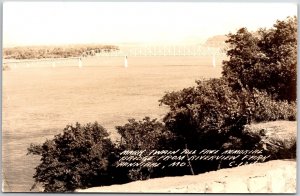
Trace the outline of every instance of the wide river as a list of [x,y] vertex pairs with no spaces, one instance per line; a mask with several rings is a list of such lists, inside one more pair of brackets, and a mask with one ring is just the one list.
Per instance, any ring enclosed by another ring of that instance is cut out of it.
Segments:
[[2,113],[2,159],[4,191],[28,192],[33,183],[34,168],[39,164],[39,157],[31,155],[26,155],[27,149],[31,143],[43,143],[46,139],[50,139],[56,134],[60,133],[67,124],[73,124],[77,122],[84,123],[97,121],[107,129],[113,137],[117,137],[115,126],[124,124],[130,118],[141,119],[146,116],[161,119],[167,111],[167,107],[159,106],[158,100],[168,91],[172,91],[195,85],[195,80],[221,76],[221,59],[217,59],[217,66],[213,67],[211,57],[128,57],[128,68],[124,68],[124,57],[95,57],[83,59],[81,69],[77,66],[76,62],[64,63],[57,62],[55,67],[44,65],[32,64],[24,66],[20,64],[8,70],[3,72]]

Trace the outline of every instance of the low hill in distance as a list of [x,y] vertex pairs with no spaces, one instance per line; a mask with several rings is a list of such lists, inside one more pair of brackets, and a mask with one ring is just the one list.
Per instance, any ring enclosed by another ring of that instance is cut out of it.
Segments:
[[213,36],[207,39],[205,43],[204,44],[205,46],[212,47],[225,47],[226,45],[225,41],[227,40],[227,36],[225,35],[216,35],[214,36]]

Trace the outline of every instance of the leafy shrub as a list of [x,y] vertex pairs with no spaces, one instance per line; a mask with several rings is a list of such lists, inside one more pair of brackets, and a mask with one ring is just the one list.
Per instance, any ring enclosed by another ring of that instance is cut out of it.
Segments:
[[206,81],[197,81],[197,86],[188,88],[177,92],[168,93],[160,100],[161,104],[169,106],[170,110],[163,120],[168,128],[177,135],[182,137],[185,143],[189,144],[189,147],[211,148],[218,149],[225,143],[228,138],[227,135],[240,135],[241,132],[248,119],[247,112],[249,108],[244,104],[242,104],[241,98],[236,95],[223,79],[211,79]]
[[228,39],[226,42],[228,45],[227,57],[228,56],[230,60],[223,61],[223,75],[234,90],[240,90],[242,87],[251,89],[255,88],[261,91],[265,91],[277,99],[281,100],[296,101],[296,84],[297,76],[296,72],[297,58],[297,17],[289,17],[283,21],[277,21],[273,28],[267,29],[261,29],[253,33],[249,32],[246,28],[242,28],[234,34],[228,34]]
[[265,92],[261,92],[255,89],[251,93],[253,98],[252,99],[251,111],[252,111],[251,119],[256,122],[268,121],[283,120],[296,120],[296,104],[295,102],[287,103],[289,102],[285,100],[283,101],[277,101],[273,99]]
[[[167,128],[181,139],[177,144],[182,146],[188,144],[189,148],[226,149],[232,148],[239,149],[252,149],[260,147],[259,142],[262,140],[260,136],[244,131],[244,125],[248,124],[252,121],[259,122],[263,121],[286,120],[295,120],[296,116],[296,107],[295,103],[289,103],[286,101],[277,101],[273,99],[265,92],[261,92],[256,89],[250,90],[242,87],[238,92],[233,90],[224,78],[220,79],[212,79],[204,81],[197,81],[197,86],[184,89],[180,91],[168,93],[160,100],[161,104],[169,106],[169,111],[163,120]],[[196,171],[205,171],[217,168],[212,164],[202,168],[196,168]]]
[[[247,106],[242,96],[238,96],[228,85],[224,79],[211,79],[204,81],[197,81],[197,86],[184,89],[180,91],[168,93],[160,100],[161,104],[169,106],[170,110],[164,118],[163,120],[165,123],[167,128],[175,134],[179,140],[177,143],[178,148],[183,148],[186,146],[191,149],[213,149],[244,148],[250,149],[255,147],[255,144],[260,140],[250,140],[247,135],[243,135],[243,127],[248,121],[250,106]],[[201,164],[200,162],[192,166],[194,173],[200,173],[218,169],[225,164],[223,164],[216,162],[205,163]],[[187,170],[185,174],[190,174]]]
[[[149,117],[146,117],[139,121],[133,119],[129,119],[125,125],[121,126],[117,126],[116,128],[121,137],[120,145],[120,149],[127,150],[147,150],[148,153],[151,150],[155,150],[172,149],[172,145],[174,145],[174,134],[167,130],[163,123]],[[127,176],[132,180],[143,180],[151,178],[166,175],[159,169],[157,170],[153,168],[142,167],[132,168],[134,169],[129,170]],[[151,161],[155,161],[154,159]]]
[[150,120],[150,117],[144,117],[142,121],[137,121],[134,119],[129,119],[125,125],[121,126],[117,126],[116,128],[118,132],[121,136],[121,145],[123,149],[130,150],[134,150],[145,149],[149,150],[154,149],[161,149],[166,147],[171,140],[173,136],[171,132],[167,130],[163,124],[155,119]]
[[114,159],[114,154],[115,148],[111,141],[108,137],[109,135],[105,129],[96,122],[92,124],[81,125],[77,122],[75,126],[71,125],[68,125],[64,128],[63,133],[55,136],[53,140],[47,140],[43,145],[36,145],[32,144],[28,149],[28,154],[41,155],[41,163],[36,168],[36,172],[34,176],[36,183],[40,183],[45,187],[44,192],[59,192],[72,191],[78,188],[83,188],[102,185],[108,185],[113,183],[113,179],[109,171]]

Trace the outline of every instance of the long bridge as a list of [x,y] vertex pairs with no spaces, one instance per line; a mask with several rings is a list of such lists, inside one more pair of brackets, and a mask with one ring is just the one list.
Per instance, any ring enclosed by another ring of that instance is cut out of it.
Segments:
[[221,56],[225,55],[225,54],[222,48],[218,47],[211,47],[195,45],[158,45],[146,45],[146,46],[127,48],[122,48],[118,50],[112,52],[96,53],[97,56],[211,56],[209,55]]
[[[156,56],[207,56],[212,58],[212,65],[215,66],[215,58],[225,56],[225,53],[223,49],[219,47],[212,47],[197,45],[145,45],[147,46],[131,47],[122,47],[118,50],[112,51],[103,51],[96,53],[93,51],[89,51],[89,53],[96,57],[136,57],[143,56],[147,57]],[[16,60],[4,59],[2,63],[4,69],[6,68],[31,67],[34,65],[44,64],[42,65],[49,67],[63,66],[68,63],[74,66],[83,67],[84,65],[83,60],[89,56],[83,55],[79,57],[59,58],[52,58],[34,59]]]

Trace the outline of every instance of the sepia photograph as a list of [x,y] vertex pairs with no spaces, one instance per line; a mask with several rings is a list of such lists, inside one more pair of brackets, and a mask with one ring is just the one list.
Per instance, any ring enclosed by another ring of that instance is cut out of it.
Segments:
[[3,5],[2,54],[2,192],[97,193],[296,193],[297,103],[297,53],[298,23],[296,3],[212,2],[77,2],[58,1],[48,2],[5,1]]

